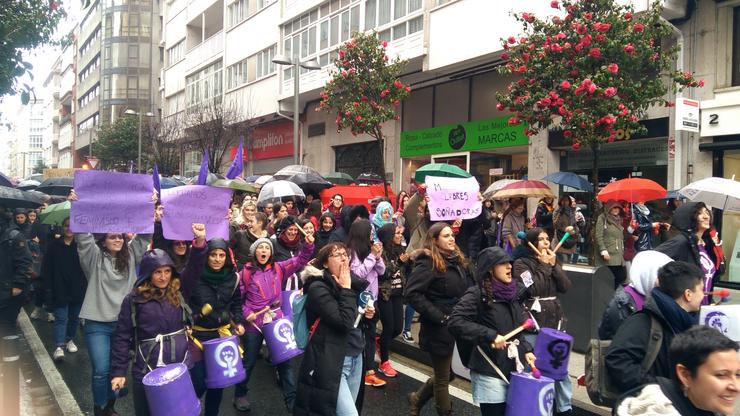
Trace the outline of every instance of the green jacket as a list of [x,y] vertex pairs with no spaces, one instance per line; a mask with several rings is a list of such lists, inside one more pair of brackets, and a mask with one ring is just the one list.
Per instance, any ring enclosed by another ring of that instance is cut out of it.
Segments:
[[[624,242],[627,235],[624,229],[621,225],[616,225],[606,220],[605,214],[602,213],[597,219],[595,227],[595,237],[597,246],[596,261],[596,266],[620,266],[624,265]],[[611,258],[608,262],[604,260],[601,253],[606,250]]]

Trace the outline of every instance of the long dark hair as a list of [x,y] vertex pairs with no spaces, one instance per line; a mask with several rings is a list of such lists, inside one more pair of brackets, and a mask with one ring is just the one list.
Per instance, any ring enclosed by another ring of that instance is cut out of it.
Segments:
[[314,199],[309,205],[306,214],[308,218],[312,217],[316,217],[318,219],[322,214],[322,203],[320,199]]
[[123,244],[121,250],[114,254],[114,253],[109,252],[105,246],[105,241],[108,235],[118,233],[108,233],[97,236],[96,243],[102,251],[111,255],[114,259],[114,264],[115,270],[123,274],[124,273],[128,272],[129,261],[130,255],[128,247],[129,240],[126,233],[120,233],[123,237]]
[[384,224],[377,232],[378,238],[383,245],[383,250],[386,254],[391,260],[396,260],[400,255],[404,251],[402,245],[394,243],[394,238],[396,230],[399,226],[395,224]]
[[[432,266],[433,271],[439,273],[446,273],[446,259],[437,245],[436,242],[444,228],[451,228],[451,226],[444,222],[436,222],[428,230],[424,243],[424,248],[431,252]],[[456,254],[460,265],[467,268],[467,262],[463,253],[457,245],[455,245],[454,253]]]
[[355,254],[361,262],[370,254],[372,244],[370,239],[372,228],[369,220],[363,219],[359,219],[351,224],[348,234],[347,241],[347,247],[349,250],[351,255]]

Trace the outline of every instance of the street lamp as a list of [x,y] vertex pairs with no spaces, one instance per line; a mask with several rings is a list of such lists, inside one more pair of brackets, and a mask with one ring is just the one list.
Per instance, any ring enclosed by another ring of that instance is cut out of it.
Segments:
[[304,68],[308,70],[318,70],[322,68],[317,61],[313,59],[307,61],[301,62],[298,57],[291,58],[283,54],[279,54],[273,57],[272,62],[279,65],[293,65],[294,96],[293,99],[294,102],[293,123],[293,164],[300,164],[300,157],[298,140],[299,122],[299,99],[300,89],[299,85],[300,81],[300,67]]
[[138,152],[137,173],[141,173],[141,169],[142,145],[142,122],[143,116],[154,117],[154,114],[150,112],[144,113],[135,111],[131,109],[124,110],[124,115],[131,115],[138,116]]

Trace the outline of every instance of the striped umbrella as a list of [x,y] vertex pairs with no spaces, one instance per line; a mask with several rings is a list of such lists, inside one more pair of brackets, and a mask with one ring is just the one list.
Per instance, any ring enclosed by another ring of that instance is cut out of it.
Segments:
[[491,197],[498,191],[502,188],[512,183],[518,182],[520,180],[512,179],[501,179],[494,182],[483,192],[483,196],[487,198]]
[[524,198],[531,198],[554,197],[555,196],[546,183],[536,180],[521,180],[516,182],[508,184],[502,188],[493,195],[493,199]]

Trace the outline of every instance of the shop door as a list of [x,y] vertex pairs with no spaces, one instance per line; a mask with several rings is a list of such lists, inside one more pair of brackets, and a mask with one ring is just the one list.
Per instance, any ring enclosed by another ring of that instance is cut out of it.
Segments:
[[466,171],[469,171],[469,156],[468,152],[463,154],[441,155],[432,156],[432,163],[445,163],[456,166]]
[[[335,156],[335,171],[346,173],[355,178],[362,173],[375,173],[382,176],[381,157],[379,147],[377,141],[372,141],[348,145],[334,146]],[[390,180],[390,178],[385,179]]]

